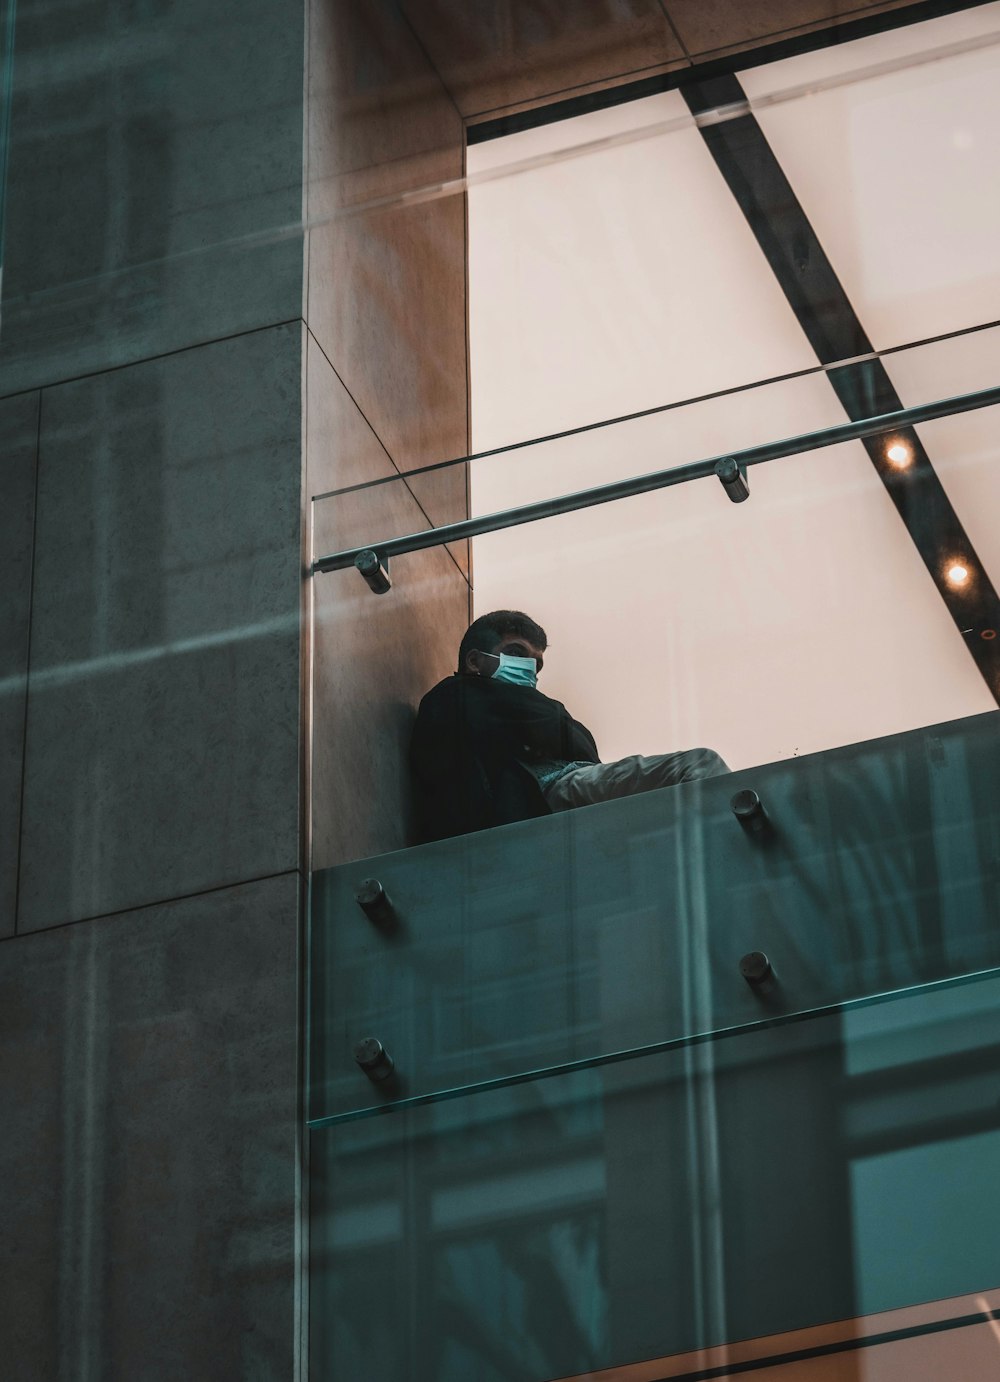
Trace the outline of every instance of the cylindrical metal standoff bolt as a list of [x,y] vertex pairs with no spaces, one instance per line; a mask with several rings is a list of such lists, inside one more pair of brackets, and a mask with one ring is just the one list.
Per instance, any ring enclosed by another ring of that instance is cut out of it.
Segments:
[[357,902],[371,922],[384,924],[394,919],[394,911],[392,903],[380,881],[373,878],[363,880],[355,894]]
[[373,593],[380,594],[386,593],[392,588],[388,573],[388,562],[382,560],[377,552],[371,549],[366,549],[358,554],[354,563],[357,569],[363,577]]
[[365,1037],[353,1047],[354,1059],[370,1080],[377,1083],[387,1080],[394,1072],[394,1061],[377,1038]]
[[716,463],[715,471],[727,495],[733,503],[742,503],[749,497],[750,491],[746,476],[734,458],[726,457]]
[[745,789],[735,793],[730,802],[733,813],[743,826],[750,830],[757,832],[764,830],[767,824],[767,817],[762,803],[758,794],[753,789]]
[[766,954],[761,951],[750,951],[742,957],[740,963],[740,972],[751,988],[758,990],[770,986],[774,979],[774,972],[771,964]]

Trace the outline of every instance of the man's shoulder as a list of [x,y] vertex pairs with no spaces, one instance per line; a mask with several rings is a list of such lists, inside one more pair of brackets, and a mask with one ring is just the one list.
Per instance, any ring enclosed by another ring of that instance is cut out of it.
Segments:
[[425,693],[418,704],[417,717],[417,724],[432,724],[444,717],[453,717],[465,712],[469,698],[469,684],[480,679],[453,673],[438,683]]
[[432,706],[436,703],[454,698],[459,694],[462,684],[469,679],[453,674],[439,682],[424,694],[420,702],[420,707]]

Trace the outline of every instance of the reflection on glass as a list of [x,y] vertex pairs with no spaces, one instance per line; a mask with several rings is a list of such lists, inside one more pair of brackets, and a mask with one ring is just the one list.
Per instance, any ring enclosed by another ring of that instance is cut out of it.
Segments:
[[[989,1377],[995,1366],[998,1004],[996,738],[996,683],[983,656],[1000,623],[979,598],[1000,575],[995,406],[751,464],[748,501],[734,504],[715,474],[475,535],[470,542],[391,555],[391,591],[373,596],[354,569],[317,576],[317,778],[346,771],[361,803],[355,817],[322,823],[311,920],[310,1081],[314,1357],[320,1371],[428,1382],[603,1378],[615,1382],[761,1371],[809,1382],[833,1358],[865,1378]],[[909,32],[898,51],[851,44],[744,75],[751,106],[876,352],[817,366],[801,320],[676,91],[469,151],[471,456],[398,475],[380,458],[377,480],[316,499],[314,556],[433,528],[439,491],[481,517],[843,423],[830,371],[855,381],[858,407],[894,392],[907,408],[998,384],[995,191],[976,185],[991,111],[997,5]],[[515,691],[530,661],[542,692],[591,733],[606,764],[708,746],[736,770],[579,809],[508,816],[492,831],[460,801],[448,829],[421,833],[406,773],[415,706],[432,686],[506,671]],[[473,615],[523,609],[548,636],[474,651],[497,664],[467,665],[460,646]],[[934,527],[928,465],[956,519]],[[342,647],[366,649],[363,685],[337,661]],[[391,1082],[358,1056],[370,1050],[393,1058]],[[811,271],[802,245],[781,246],[799,276]],[[735,794],[758,794],[758,817],[736,813]]]
[[[384,1379],[577,1378],[602,1368],[622,1368],[621,1378],[691,1375],[692,1367],[838,1355],[895,1338],[928,1348],[944,1376],[988,1377],[989,1373],[948,1371],[948,1360],[988,1361],[997,1270],[992,1247],[1000,1228],[992,1186],[997,1130],[993,1049],[999,1036],[996,977],[945,993],[902,997],[854,1016],[828,1016],[780,1030],[760,1030],[710,1048],[707,1062],[676,1052],[313,1134],[313,1347],[329,1371],[351,1375],[371,1348]],[[375,1326],[399,1291],[414,1307],[391,1331]],[[812,1336],[784,1337],[782,1351],[769,1336],[810,1329]],[[891,1320],[858,1318],[908,1309]]]
[[[455,839],[316,874],[313,884],[310,1119],[340,1121],[622,1061],[708,1040],[733,1040],[760,1024],[775,1027],[907,989],[931,992],[1000,964],[993,903],[997,880],[995,781],[1000,769],[993,715],[730,776],[719,776]],[[375,1037],[397,1063],[392,1088],[358,1070],[358,1046]],[[753,793],[763,805],[763,831],[735,816],[734,803]],[[771,983],[758,985],[745,961],[760,952],[770,960]],[[368,899],[381,891],[389,900],[376,916]]]
[[[814,365],[790,377],[752,382],[709,396],[656,405],[636,417],[598,419],[589,412],[565,435],[525,439],[469,457],[472,514],[484,514],[733,452],[844,424],[844,415],[824,378],[826,371]],[[350,484],[314,497],[316,556],[433,526],[435,487],[455,488],[456,478],[464,475],[467,458],[462,456],[405,472],[403,481],[384,458],[384,475],[371,482]],[[1000,362],[1000,328],[975,328],[957,337],[907,346],[882,357],[895,382],[903,384],[907,408],[994,387]],[[904,470],[912,457],[912,443],[893,433],[884,439],[888,459]],[[922,424],[935,430],[976,425],[974,414]],[[935,464],[947,467],[955,442],[947,436],[944,445],[932,448]],[[979,424],[984,441],[991,431],[988,418]],[[350,472],[350,449],[341,463]]]

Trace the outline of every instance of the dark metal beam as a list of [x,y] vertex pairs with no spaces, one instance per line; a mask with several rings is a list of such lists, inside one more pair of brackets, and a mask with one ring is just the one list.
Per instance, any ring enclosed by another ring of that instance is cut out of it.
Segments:
[[[700,125],[701,136],[753,232],[759,246],[821,364],[873,352],[872,345],[817,236],[753,114],[747,114],[734,119]],[[913,456],[905,470],[895,467],[871,432],[862,435],[866,450],[962,637],[994,697],[1000,702],[1000,599],[910,422],[898,430]],[[854,419],[902,411],[903,405],[880,358],[829,370],[827,376],[848,416]],[[683,85],[681,90],[694,116],[746,102],[746,95],[734,74]],[[965,585],[955,588],[945,576],[949,562],[957,560],[971,573]]]

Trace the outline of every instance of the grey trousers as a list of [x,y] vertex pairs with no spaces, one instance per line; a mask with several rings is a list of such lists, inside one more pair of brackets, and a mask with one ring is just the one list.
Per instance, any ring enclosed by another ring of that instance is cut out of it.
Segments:
[[545,800],[552,811],[566,810],[730,772],[729,767],[717,753],[708,748],[697,748],[692,750],[653,756],[634,755],[614,762],[597,764],[583,763],[575,765],[543,789]]

